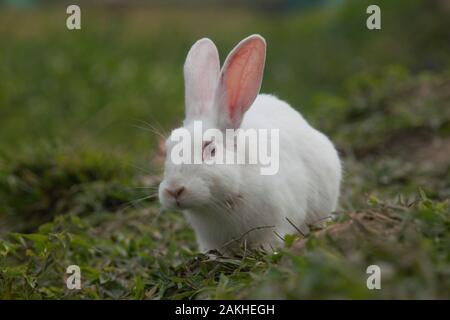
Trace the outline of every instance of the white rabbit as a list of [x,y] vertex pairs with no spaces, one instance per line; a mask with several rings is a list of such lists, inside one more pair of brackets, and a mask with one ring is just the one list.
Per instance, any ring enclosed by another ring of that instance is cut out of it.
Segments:
[[[243,243],[248,247],[274,248],[283,244],[280,238],[287,234],[294,234],[300,230],[307,232],[308,226],[324,221],[336,208],[340,191],[341,175],[341,165],[336,149],[326,136],[309,125],[299,113],[285,102],[272,95],[259,94],[264,70],[266,43],[260,35],[252,35],[241,41],[229,54],[221,71],[217,49],[212,41],[205,38],[196,42],[189,51],[184,67],[186,116],[183,127],[192,133],[194,120],[202,121],[203,129],[214,128],[221,129],[279,129],[279,172],[273,175],[261,175],[257,165],[247,164],[175,164],[170,155],[175,142],[170,137],[166,142],[166,156],[164,178],[159,187],[159,197],[163,207],[182,211],[195,231],[199,248],[203,252],[215,249],[224,253],[232,252]],[[221,141],[201,141],[202,153],[210,158],[215,156],[215,149]]]

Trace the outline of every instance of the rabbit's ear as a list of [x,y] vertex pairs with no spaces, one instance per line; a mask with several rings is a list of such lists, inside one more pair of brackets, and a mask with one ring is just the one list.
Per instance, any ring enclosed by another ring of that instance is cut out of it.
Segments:
[[218,80],[220,69],[219,55],[216,47],[210,39],[204,38],[197,41],[191,48],[187,56],[184,66],[185,94],[186,120],[197,119],[204,115],[212,105]]
[[218,125],[220,129],[233,128],[239,128],[244,114],[253,103],[259,92],[261,85],[265,63],[266,45],[264,38],[258,35],[252,35],[241,41],[231,52],[228,56],[223,66],[219,80],[218,88],[216,92],[215,103],[218,110]]

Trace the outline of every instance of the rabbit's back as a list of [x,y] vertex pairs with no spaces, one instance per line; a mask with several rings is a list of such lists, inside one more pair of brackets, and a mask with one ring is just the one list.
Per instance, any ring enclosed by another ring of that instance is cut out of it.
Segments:
[[[268,179],[260,177],[271,182],[266,192],[275,193],[274,200],[277,211],[298,225],[313,224],[321,221],[336,210],[339,195],[341,178],[341,164],[336,149],[330,140],[323,134],[308,124],[301,114],[285,102],[272,95],[260,94],[244,117],[241,127],[244,129],[248,128],[263,129],[279,129],[279,147],[280,165],[278,174],[272,176]],[[287,225],[288,229],[293,226]]]

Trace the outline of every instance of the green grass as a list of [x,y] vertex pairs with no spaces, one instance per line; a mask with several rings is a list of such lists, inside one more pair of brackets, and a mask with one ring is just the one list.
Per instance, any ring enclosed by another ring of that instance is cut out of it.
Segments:
[[[348,1],[342,6],[286,14],[228,10],[141,9],[121,12],[99,8],[83,9],[83,31],[70,32],[65,29],[65,9],[59,7],[26,11],[1,10],[0,41],[6,44],[0,51],[0,299],[51,299],[118,298],[122,299],[351,298],[438,298],[449,299],[450,249],[450,53],[448,11],[437,2],[419,1],[382,1],[382,31],[365,30],[365,1]],[[272,92],[296,106],[315,126],[329,135],[336,144],[342,156],[345,171],[340,210],[329,227],[306,236],[292,235],[285,237],[285,247],[273,252],[243,249],[241,256],[224,258],[217,251],[208,255],[198,254],[193,233],[180,213],[163,211],[153,196],[161,176],[160,162],[155,158],[157,137],[154,131],[166,132],[181,122],[183,115],[182,65],[189,46],[199,37],[210,36],[218,45],[222,60],[235,43],[248,34],[259,32],[269,41],[263,92]],[[66,290],[65,269],[73,263],[82,267],[82,290]],[[373,263],[382,266],[382,290],[368,290],[366,268]]]

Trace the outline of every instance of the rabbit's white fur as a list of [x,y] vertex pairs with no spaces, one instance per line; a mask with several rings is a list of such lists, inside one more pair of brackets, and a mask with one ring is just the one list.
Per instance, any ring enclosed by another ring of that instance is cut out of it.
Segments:
[[[281,245],[280,236],[297,233],[299,228],[302,232],[307,232],[308,226],[323,222],[337,206],[341,179],[341,165],[336,149],[326,136],[309,125],[300,114],[285,102],[272,95],[262,94],[256,95],[260,89],[258,83],[246,91],[250,97],[256,89],[255,99],[241,99],[252,102],[242,108],[241,118],[233,122],[229,119],[219,120],[223,112],[218,105],[224,93],[220,93],[222,80],[226,82],[227,72],[234,67],[228,60],[239,59],[239,56],[230,58],[233,53],[239,52],[251,40],[257,42],[254,62],[250,61],[249,72],[259,72],[252,81],[262,81],[262,72],[260,64],[264,65],[264,56],[257,56],[265,47],[265,41],[259,36],[251,36],[240,43],[229,56],[222,71],[215,98],[208,97],[204,98],[204,105],[211,104],[209,111],[194,112],[192,105],[201,105],[195,102],[187,106],[186,119],[184,123],[185,128],[192,131],[192,120],[201,118],[206,127],[239,127],[243,129],[279,129],[279,172],[274,175],[260,175],[259,165],[174,165],[168,155],[165,166],[165,175],[159,189],[160,201],[165,207],[182,210],[195,231],[200,250],[205,251],[216,249],[222,252],[229,252],[245,241],[247,246],[271,248]],[[209,55],[210,59],[200,65],[200,69],[206,66],[214,68],[209,76],[213,78],[218,71],[216,64],[215,49],[209,40],[201,39],[195,49]],[[186,189],[177,201],[165,191],[182,186]],[[188,56],[184,79],[189,80],[188,60],[193,58]],[[169,138],[167,144],[167,156],[173,146]],[[187,83],[186,94],[190,91]],[[188,114],[196,114],[192,118]],[[207,85],[211,88],[210,80]]]

